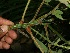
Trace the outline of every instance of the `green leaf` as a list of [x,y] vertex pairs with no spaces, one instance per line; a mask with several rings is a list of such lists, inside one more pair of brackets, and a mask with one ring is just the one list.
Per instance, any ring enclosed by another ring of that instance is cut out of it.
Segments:
[[64,20],[61,15],[55,15],[56,17],[62,20]]
[[28,25],[29,24],[26,23],[22,24],[22,28],[26,28]]
[[62,53],[62,50],[60,49],[59,48],[58,53]]
[[51,14],[54,15],[58,18],[62,20],[64,20],[61,15],[63,14],[63,12],[59,10],[56,10]]
[[[38,43],[44,52],[45,53],[47,53],[48,49],[43,43],[36,38],[37,43]],[[37,47],[39,48],[35,42],[34,42]]]
[[55,10],[53,13],[53,15],[58,14],[63,14],[63,12],[59,10]]
[[70,0],[59,0],[60,2],[64,4],[68,7],[70,8]]
[[39,25],[37,24],[39,24],[38,21],[34,20],[35,21],[30,21],[29,24]]
[[70,25],[70,20],[69,23]]
[[66,5],[70,8],[70,4]]
[[52,53],[57,53],[57,51],[53,51],[52,49]]
[[17,24],[13,26],[12,25],[12,29],[17,28],[21,28],[22,24]]
[[47,1],[47,3],[51,1],[52,0],[45,0],[46,3]]
[[52,0],[45,0],[46,3],[44,4],[48,5],[48,3]]

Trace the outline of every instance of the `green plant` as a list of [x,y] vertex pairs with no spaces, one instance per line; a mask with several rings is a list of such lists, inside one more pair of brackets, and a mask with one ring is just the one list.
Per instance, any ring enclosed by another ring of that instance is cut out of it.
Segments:
[[[25,22],[24,18],[26,14],[26,12],[31,1],[32,0],[28,0],[27,4],[24,11],[22,18],[18,24],[14,24],[16,25],[10,27],[10,29],[20,29],[21,33],[22,32],[21,28],[26,30],[30,35],[35,44],[40,50],[42,53],[62,53],[62,50],[63,49],[65,48],[65,49],[69,50],[70,48],[70,41],[68,41],[57,31],[59,30],[55,30],[52,26],[52,22],[54,22],[54,20],[58,19],[56,20],[60,20],[64,21],[68,19],[64,19],[62,16],[63,12],[63,10],[68,10],[66,9],[70,8],[70,3],[69,5],[70,1],[68,0],[63,0],[65,1],[61,0],[54,0],[59,3],[55,6],[57,7],[55,7],[47,13],[44,14],[37,18],[37,16],[42,7],[42,6],[47,5],[45,6],[50,6],[52,5],[48,4],[52,2],[52,0],[42,0],[42,1],[36,12],[34,16],[31,20],[32,21],[30,21],[26,23]],[[49,38],[49,34],[50,36],[49,31],[53,31],[51,32],[57,35],[55,39],[53,39],[53,41]],[[43,30],[40,32],[45,32],[43,34],[39,32],[41,30],[40,28],[39,31],[36,29],[39,29],[35,26],[39,26],[39,27],[43,26]],[[60,6],[61,5],[63,4],[67,5],[65,7],[65,9],[61,9]],[[54,45],[54,48],[56,46],[60,48],[63,48],[57,50],[57,47],[55,51],[52,49]],[[58,43],[60,42],[63,41],[64,43],[59,45]],[[37,33],[36,34],[35,36],[33,32]],[[40,41],[40,37],[42,40],[43,41]],[[43,43],[45,40],[46,44]],[[47,47],[46,45],[47,43]],[[55,24],[54,25],[55,27]]]

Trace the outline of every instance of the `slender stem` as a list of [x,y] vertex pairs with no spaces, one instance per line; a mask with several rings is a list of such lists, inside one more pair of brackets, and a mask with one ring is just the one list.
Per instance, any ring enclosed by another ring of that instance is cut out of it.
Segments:
[[59,37],[56,41],[56,42],[53,43],[56,44],[57,44],[61,41]]
[[38,20],[42,19],[42,20],[51,14],[52,14],[53,11],[54,11],[59,7],[60,3],[54,8],[54,9],[48,13],[44,15],[43,15],[36,20]]
[[50,43],[52,43],[48,38],[44,37],[45,36],[39,33],[39,32],[32,28],[31,29],[42,37]]
[[26,36],[28,38],[30,37],[19,29],[17,29],[21,34]]
[[69,49],[70,51],[70,46],[64,46],[62,45],[54,44],[54,46],[57,46],[62,48]]
[[34,21],[37,16],[37,15],[39,12],[44,3],[44,0],[43,0],[36,12],[32,20],[30,21]]
[[[36,39],[33,35],[31,31],[31,29],[29,33],[29,31],[27,31],[30,35],[32,39],[36,44],[42,53],[44,53],[43,49],[41,47],[38,43]],[[29,29],[30,29],[30,28],[29,27]]]
[[36,40],[36,39],[33,35],[32,33],[31,36],[34,41],[37,45],[42,53],[44,53],[43,49],[41,47]]
[[48,26],[52,31],[58,35],[58,37],[60,37],[64,42],[68,43],[67,40],[64,39],[61,35],[62,34],[60,34],[49,25]]
[[24,17],[27,10],[30,2],[32,0],[28,0],[27,4],[24,11],[23,15],[21,20],[24,22]]

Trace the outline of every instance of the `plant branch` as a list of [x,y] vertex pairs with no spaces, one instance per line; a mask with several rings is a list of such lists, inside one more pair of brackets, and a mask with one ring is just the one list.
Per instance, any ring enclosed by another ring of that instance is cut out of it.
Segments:
[[50,43],[52,43],[48,38],[44,37],[45,36],[39,33],[39,32],[32,28],[31,29],[42,37]]
[[58,8],[61,3],[59,3],[53,10],[48,13],[44,15],[43,15],[36,20],[42,20],[51,14],[53,13],[51,12],[53,12]]
[[28,38],[30,37],[19,29],[17,29],[21,34],[26,36]]
[[32,0],[28,0],[27,4],[24,11],[21,21],[25,22],[24,21],[24,17],[27,10],[30,2]]
[[37,16],[37,15],[39,12],[44,3],[44,0],[43,0],[36,12],[33,18],[30,22],[34,21]]
[[36,40],[36,39],[33,35],[31,31],[31,28],[29,27],[27,27],[26,30],[31,36],[31,37],[33,40],[37,45],[42,53],[44,53],[43,49],[41,47]]
[[53,45],[56,46],[67,49],[70,49],[70,46],[66,46],[55,44]]
[[60,37],[64,42],[68,43],[67,40],[64,39],[61,35],[62,34],[60,34],[49,25],[48,26],[52,31],[58,35],[58,37]]

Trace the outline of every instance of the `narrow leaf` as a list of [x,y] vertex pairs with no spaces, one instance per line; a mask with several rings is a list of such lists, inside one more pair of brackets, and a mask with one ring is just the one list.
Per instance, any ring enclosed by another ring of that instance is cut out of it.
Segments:
[[[36,38],[37,43],[38,43],[44,52],[45,53],[47,53],[48,49],[43,43]],[[38,47],[37,44],[36,46]],[[35,44],[36,44],[36,43],[35,42]]]

